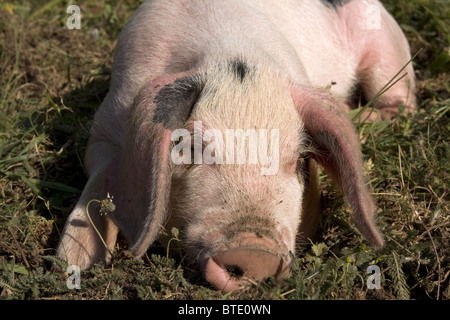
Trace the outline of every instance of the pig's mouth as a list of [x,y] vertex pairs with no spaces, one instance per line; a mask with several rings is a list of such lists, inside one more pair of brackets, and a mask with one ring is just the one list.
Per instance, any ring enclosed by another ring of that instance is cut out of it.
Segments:
[[191,257],[198,262],[206,280],[217,289],[226,292],[232,291],[246,284],[262,282],[273,276],[276,280],[288,277],[292,248],[289,230],[280,226],[272,220],[253,216],[234,220],[227,225],[220,224],[220,217],[215,218],[217,227],[210,228],[202,225],[191,224],[186,234],[188,250]]
[[286,259],[270,247],[260,244],[245,244],[225,251],[208,258],[204,265],[204,271],[206,280],[216,288],[225,292],[229,292],[237,289],[246,284],[264,281],[270,277],[281,278],[285,278],[289,273]]

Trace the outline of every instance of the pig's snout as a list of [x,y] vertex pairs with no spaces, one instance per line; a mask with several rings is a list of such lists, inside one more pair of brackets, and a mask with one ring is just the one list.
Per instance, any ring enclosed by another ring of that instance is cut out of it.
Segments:
[[205,270],[205,277],[208,282],[218,289],[227,292],[237,289],[241,285],[247,283],[252,280],[263,281],[272,276],[279,278],[283,278],[288,276],[288,271],[286,265],[286,261],[278,254],[270,248],[259,244],[247,244],[223,252],[209,258],[206,263]]

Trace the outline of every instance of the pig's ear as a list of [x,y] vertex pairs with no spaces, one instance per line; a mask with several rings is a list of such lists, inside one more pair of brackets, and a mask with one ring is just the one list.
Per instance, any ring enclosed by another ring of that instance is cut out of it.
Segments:
[[304,124],[304,128],[311,138],[312,143],[316,151],[313,155],[314,159],[320,163],[331,177],[340,187],[352,211],[355,224],[364,237],[375,247],[383,247],[383,238],[376,226],[374,220],[375,206],[366,186],[362,166],[362,160],[359,140],[353,125],[345,113],[343,105],[334,99],[328,91],[297,86],[291,86],[291,93],[294,103]]
[[149,246],[155,241],[167,217],[167,207],[170,190],[172,170],[173,165],[170,159],[171,134],[175,129],[183,128],[201,92],[201,82],[198,77],[184,73],[159,78],[144,86],[135,98],[130,117],[126,128],[122,152],[113,159],[108,169],[105,189],[114,197],[113,201],[117,206],[111,217],[128,240],[132,252],[138,256],[144,254]]

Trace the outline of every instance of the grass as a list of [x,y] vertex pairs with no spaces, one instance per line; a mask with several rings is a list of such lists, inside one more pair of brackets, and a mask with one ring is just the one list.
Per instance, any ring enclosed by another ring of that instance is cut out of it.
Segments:
[[[86,182],[82,161],[93,114],[107,92],[114,47],[121,28],[140,2],[131,0],[78,1],[83,13],[81,30],[69,30],[64,26],[68,16],[65,1],[52,1],[44,6],[37,0],[24,1],[0,1],[0,299],[309,299],[450,299],[449,237],[450,85],[450,7],[443,1],[385,1],[386,6],[399,22],[410,42],[413,53],[419,52],[414,61],[418,86],[419,111],[413,115],[400,114],[394,122],[386,121],[372,125],[356,124],[364,139],[363,150],[366,169],[378,208],[377,220],[386,237],[386,247],[379,252],[367,247],[352,223],[345,203],[326,176],[322,176],[324,212],[318,236],[294,258],[291,277],[281,283],[274,281],[253,286],[241,292],[225,295],[212,289],[177,249],[180,240],[176,232],[172,234],[171,249],[156,246],[141,259],[131,257],[122,238],[118,243],[115,256],[110,266],[99,265],[82,273],[82,290],[69,290],[66,285],[66,264],[53,256],[64,223]],[[374,264],[381,269],[381,290],[367,289],[367,267]]]

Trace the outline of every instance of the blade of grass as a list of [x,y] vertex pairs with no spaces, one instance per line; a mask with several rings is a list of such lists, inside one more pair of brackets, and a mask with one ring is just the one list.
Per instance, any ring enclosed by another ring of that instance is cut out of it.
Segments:
[[352,121],[354,121],[366,110],[373,104],[376,103],[381,96],[393,86],[407,75],[407,73],[403,74],[400,78],[396,79],[415,58],[423,49],[420,49],[395,75],[382,87],[377,94],[362,107],[360,111],[353,115]]
[[26,20],[32,20],[38,16],[42,14],[51,9],[58,4],[64,0],[53,0],[52,2],[48,3],[37,10],[28,17],[27,18]]
[[33,183],[38,186],[43,187],[49,188],[55,190],[62,191],[70,193],[78,193],[82,192],[79,189],[71,187],[65,184],[57,182],[53,182],[37,179],[29,179],[30,182]]

